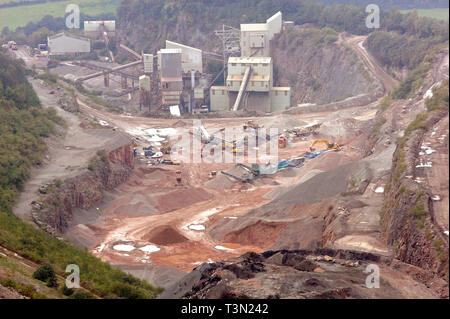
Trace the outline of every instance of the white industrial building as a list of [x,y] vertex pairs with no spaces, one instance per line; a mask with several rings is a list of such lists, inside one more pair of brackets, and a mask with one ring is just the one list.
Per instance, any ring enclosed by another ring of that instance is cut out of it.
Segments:
[[228,73],[226,86],[215,86],[211,87],[210,97],[211,103],[211,111],[217,111],[245,109],[251,111],[268,112],[266,113],[286,110],[290,105],[291,92],[289,87],[273,87],[273,62],[271,57],[230,57],[228,63]]
[[180,97],[182,93],[183,89],[182,66],[182,53],[181,49],[161,49],[158,53],[158,67],[160,75],[162,96],[162,105],[165,106],[180,105]]
[[276,34],[279,34],[282,30],[282,13],[278,12],[264,23],[252,24],[241,24],[241,37],[240,41],[241,49],[241,57],[264,57],[271,56],[270,46],[270,42]]
[[285,110],[290,107],[291,91],[290,87],[274,87],[273,70],[273,60],[271,57],[271,42],[275,36],[281,32],[283,27],[282,13],[278,12],[263,24],[241,24],[240,47],[241,45],[241,57],[229,57],[227,65],[227,77],[225,86],[211,86],[210,93],[211,111],[217,111],[245,109],[251,111],[263,112],[267,113],[281,111]]
[[49,54],[51,55],[74,54],[87,53],[91,52],[91,44],[89,39],[82,37],[73,35],[69,33],[65,33],[63,32],[49,37],[47,38]]
[[196,74],[202,74],[203,72],[202,50],[181,44],[166,40],[166,49],[180,49],[182,53],[182,69],[184,74],[189,76],[192,71]]

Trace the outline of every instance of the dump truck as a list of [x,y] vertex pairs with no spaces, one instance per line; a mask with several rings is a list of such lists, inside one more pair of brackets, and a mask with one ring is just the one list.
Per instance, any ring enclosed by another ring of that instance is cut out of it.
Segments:
[[333,143],[331,143],[327,140],[321,140],[317,139],[311,144],[310,149],[312,151],[316,150],[314,148],[314,147],[316,144],[321,143],[325,144],[327,146],[327,150],[332,150],[339,151],[341,150],[341,146],[337,144]]

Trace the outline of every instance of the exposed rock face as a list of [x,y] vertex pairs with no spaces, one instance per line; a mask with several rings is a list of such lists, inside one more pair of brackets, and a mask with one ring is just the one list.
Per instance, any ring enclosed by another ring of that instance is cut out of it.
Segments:
[[368,275],[365,271],[368,264],[386,265],[392,263],[390,259],[377,255],[352,251],[325,249],[315,250],[271,251],[260,254],[250,253],[226,261],[201,265],[174,285],[164,291],[160,298],[216,299],[221,298],[246,298],[271,299],[275,298],[328,299],[364,298],[400,298],[405,297],[404,293],[394,286],[388,277],[380,279],[380,286],[384,289],[371,289],[366,286],[366,279]]
[[[443,237],[442,232],[437,228],[434,220],[432,195],[428,189],[415,181],[418,175],[416,164],[416,159],[420,150],[425,130],[417,130],[412,133],[404,146],[400,145],[395,154],[392,169],[389,189],[386,193],[385,204],[382,217],[382,227],[385,239],[389,245],[393,246],[396,258],[406,263],[417,266],[429,272],[429,276],[422,278],[424,282],[430,283],[434,281],[436,276],[448,281],[448,241]],[[429,118],[427,126],[431,127],[438,122],[441,116],[435,114]],[[448,297],[448,289],[443,293],[442,297]]]
[[294,29],[285,31],[272,42],[275,71],[275,84],[281,86],[290,86],[292,90],[292,105],[306,103],[325,104],[336,101],[340,101],[350,97],[369,93],[377,88],[375,82],[364,68],[351,48],[339,43],[338,34],[330,29],[305,28],[297,25]]
[[42,227],[51,234],[62,233],[67,229],[69,221],[73,218],[74,209],[78,208],[86,210],[92,207],[103,199],[103,192],[114,188],[128,179],[134,166],[133,149],[132,144],[126,144],[105,154],[101,154],[92,159],[89,165],[89,170],[78,176],[68,179],[63,182],[47,185],[45,190],[39,190],[47,196],[40,202],[33,202],[32,216],[35,223]]
[[133,145],[132,144],[128,144],[113,150],[108,153],[108,158],[111,163],[116,164],[120,164],[126,167],[133,169],[134,167]]
[[17,292],[11,289],[9,289],[1,285],[0,286],[0,299],[25,299],[27,298],[21,295]]

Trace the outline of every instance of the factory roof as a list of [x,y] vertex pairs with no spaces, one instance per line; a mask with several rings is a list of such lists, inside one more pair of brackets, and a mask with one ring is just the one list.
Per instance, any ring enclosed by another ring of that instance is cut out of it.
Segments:
[[241,24],[241,31],[246,32],[266,31],[269,29],[267,24],[265,23],[257,23],[253,24]]
[[85,41],[90,41],[89,38],[87,38],[79,36],[74,35],[69,33],[62,32],[48,37],[48,40],[53,40],[62,37],[66,37],[80,40]]
[[[203,51],[200,49],[199,49],[185,45],[178,43],[172,41],[166,40],[166,47],[169,46],[177,46],[175,47],[183,48],[196,51],[200,53]],[[176,49],[174,48],[168,48],[169,50],[172,49]]]

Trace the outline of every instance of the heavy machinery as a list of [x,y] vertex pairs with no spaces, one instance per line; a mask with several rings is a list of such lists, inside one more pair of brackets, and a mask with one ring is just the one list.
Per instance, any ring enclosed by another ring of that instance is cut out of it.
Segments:
[[177,165],[175,166],[181,165],[181,163],[177,161],[166,159],[165,159],[161,161],[160,164],[165,165]]
[[301,127],[297,127],[290,130],[290,132],[294,133],[296,137],[305,137],[311,135],[318,135],[318,130],[320,129],[321,125],[322,124],[312,124],[307,126]]
[[17,50],[17,45],[15,41],[9,41],[8,43],[8,47],[13,50]]
[[162,143],[162,144],[160,148],[160,151],[164,154],[170,154],[171,152],[171,148],[168,143],[167,141],[163,142]]
[[260,128],[262,128],[262,126],[257,125],[259,124],[254,123],[254,121],[252,120],[247,121],[243,126],[243,129],[246,130],[248,129],[246,128],[251,128],[256,130]]
[[332,150],[339,151],[341,150],[341,146],[337,144],[333,143],[331,143],[327,140],[321,140],[317,139],[311,144],[310,149],[312,151],[316,150],[314,148],[314,147],[316,144],[321,143],[326,144],[327,148],[327,150]]
[[241,163],[239,163],[236,165],[242,167],[242,168],[255,176],[259,176],[260,174],[260,169],[259,164],[252,164],[252,166],[250,167],[245,165]]
[[143,148],[144,152],[144,156],[146,157],[150,157],[155,155],[156,154],[153,150],[153,147],[151,146],[147,147],[145,147]]
[[278,144],[280,149],[283,149],[287,147],[287,141],[286,137],[282,136],[281,135],[278,139]]
[[182,181],[182,172],[179,170],[177,170],[176,173],[176,180],[178,185],[181,185]]

